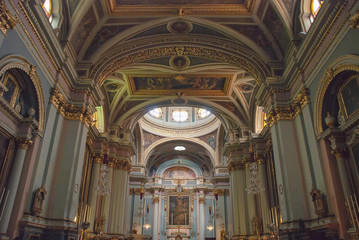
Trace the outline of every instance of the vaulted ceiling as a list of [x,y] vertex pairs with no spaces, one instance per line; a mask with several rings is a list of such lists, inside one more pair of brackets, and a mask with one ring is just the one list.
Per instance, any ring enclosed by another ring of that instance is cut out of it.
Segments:
[[83,1],[68,1],[68,38],[77,62],[79,76],[85,81],[95,81],[102,87],[104,95],[104,109],[107,128],[114,125],[124,128],[133,129],[137,120],[153,107],[180,104],[205,107],[213,112],[222,122],[226,129],[253,129],[256,106],[256,92],[259,85],[264,83],[268,78],[278,78],[282,75],[286,56],[293,38],[293,15],[295,0],[272,1],[266,0],[110,0]]

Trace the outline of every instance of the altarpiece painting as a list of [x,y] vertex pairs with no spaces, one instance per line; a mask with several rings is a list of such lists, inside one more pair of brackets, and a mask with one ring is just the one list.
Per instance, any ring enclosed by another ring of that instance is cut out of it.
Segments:
[[168,221],[168,226],[171,227],[189,227],[190,225],[190,212],[191,200],[191,196],[187,195],[181,195],[175,194],[177,195],[169,195],[168,198],[168,204],[169,208],[167,217]]

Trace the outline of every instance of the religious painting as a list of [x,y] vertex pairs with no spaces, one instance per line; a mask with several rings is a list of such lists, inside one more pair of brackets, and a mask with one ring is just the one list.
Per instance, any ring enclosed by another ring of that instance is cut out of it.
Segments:
[[[228,87],[230,84],[231,76],[227,75],[191,75],[183,74],[185,75],[176,74],[167,75],[133,75],[128,77],[131,87],[132,93],[136,95],[167,95],[175,94],[179,92],[186,94],[184,95],[207,96],[223,96],[227,95],[228,91]],[[178,62],[181,59],[177,59],[177,64],[183,64]]]
[[194,179],[196,178],[196,174],[191,169],[184,167],[171,167],[164,172],[163,177],[163,178],[174,179]]
[[338,96],[341,107],[346,118],[350,117],[351,115],[359,109],[359,77],[357,76],[352,76],[346,83],[345,85],[340,88]]
[[6,172],[7,166],[9,162],[10,154],[10,149],[12,144],[12,140],[2,132],[0,130],[0,187],[2,186],[5,180],[4,177],[7,176]]
[[182,226],[188,226],[191,224],[189,223],[190,217],[190,211],[191,199],[189,195],[169,195],[168,198],[168,204],[169,208],[168,213],[168,225],[171,226],[175,227]]
[[359,173],[359,143],[357,143],[351,147],[352,156],[357,172],[358,175]]
[[86,13],[79,25],[77,26],[77,30],[73,36],[71,36],[71,40],[70,41],[75,52],[79,53],[81,49],[91,32],[95,26],[97,21],[95,13],[93,8],[90,8]]

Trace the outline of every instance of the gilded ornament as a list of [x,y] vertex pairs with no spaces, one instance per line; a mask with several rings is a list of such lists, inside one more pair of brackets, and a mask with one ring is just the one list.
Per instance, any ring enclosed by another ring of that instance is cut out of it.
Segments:
[[16,141],[18,145],[19,148],[24,149],[26,150],[31,144],[32,146],[33,141],[29,139],[25,138],[20,138],[22,139],[19,139]]
[[12,15],[10,11],[7,8],[5,4],[5,0],[0,3],[0,30],[6,35],[7,30],[10,29],[14,29],[16,25],[18,22]]
[[159,203],[159,197],[153,197],[153,203]]
[[76,106],[67,102],[65,98],[61,92],[56,88],[54,88],[52,92],[52,94],[50,98],[51,103],[57,108],[59,112],[65,119],[81,121],[83,123],[88,127],[93,125],[94,124],[93,119],[93,114],[82,106]]
[[302,111],[305,106],[309,103],[310,103],[309,91],[307,88],[303,88],[300,93],[296,96],[293,102],[289,105],[280,106],[276,106],[276,107],[271,109],[267,115],[267,122],[270,127],[271,127],[276,123],[279,121],[284,120],[292,120],[298,116]]
[[359,9],[357,9],[357,10],[353,17],[350,18],[350,24],[352,29],[359,29]]

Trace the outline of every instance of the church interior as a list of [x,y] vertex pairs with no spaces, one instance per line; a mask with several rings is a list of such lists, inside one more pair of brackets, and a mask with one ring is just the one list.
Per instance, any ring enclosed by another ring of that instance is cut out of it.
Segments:
[[138,239],[151,240],[253,240],[257,239],[282,240],[359,239],[359,1],[355,0],[0,0],[0,239],[37,240]]

